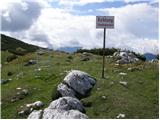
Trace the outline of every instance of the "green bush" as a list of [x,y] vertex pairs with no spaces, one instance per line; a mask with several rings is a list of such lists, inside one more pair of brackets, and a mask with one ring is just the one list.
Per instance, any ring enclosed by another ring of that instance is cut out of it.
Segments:
[[[99,55],[103,55],[103,49],[101,48],[96,48],[88,50],[86,49],[81,49],[77,50],[76,54],[77,53],[81,53],[85,52],[94,54]],[[107,56],[108,55],[112,55],[116,52],[120,50],[119,49],[111,48],[105,48],[105,55]]]

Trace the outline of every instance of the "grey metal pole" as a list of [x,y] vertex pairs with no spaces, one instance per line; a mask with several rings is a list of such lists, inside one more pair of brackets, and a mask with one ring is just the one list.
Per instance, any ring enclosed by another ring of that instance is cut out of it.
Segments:
[[104,74],[105,62],[105,40],[106,28],[104,28],[104,35],[103,48],[103,59],[102,72],[102,78],[104,78]]

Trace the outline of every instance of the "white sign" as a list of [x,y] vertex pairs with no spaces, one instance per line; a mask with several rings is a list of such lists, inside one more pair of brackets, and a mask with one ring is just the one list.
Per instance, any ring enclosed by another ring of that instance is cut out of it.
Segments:
[[96,28],[101,28],[114,29],[114,16],[96,16]]

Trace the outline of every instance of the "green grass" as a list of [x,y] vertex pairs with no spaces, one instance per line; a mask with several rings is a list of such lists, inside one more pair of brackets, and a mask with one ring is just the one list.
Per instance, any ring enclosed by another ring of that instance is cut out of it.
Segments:
[[[115,118],[120,113],[124,113],[126,116],[126,118],[159,118],[158,103],[158,88],[159,78],[158,63],[153,63],[141,62],[137,64],[131,64],[120,66],[115,66],[113,58],[107,58],[105,68],[106,66],[105,74],[106,78],[102,80],[101,76],[102,60],[101,56],[94,55],[90,61],[80,61],[81,55],[79,53],[72,55],[74,59],[72,60],[67,60],[69,55],[64,53],[52,52],[51,61],[48,63],[49,67],[43,68],[38,74],[33,70],[37,68],[37,65],[27,66],[27,67],[23,65],[30,59],[36,59],[36,53],[31,53],[24,56],[21,56],[9,63],[4,65],[2,68],[2,79],[7,79],[12,78],[12,80],[7,84],[1,86],[2,98],[2,105],[1,118],[22,118],[17,115],[17,110],[22,106],[28,103],[31,103],[41,99],[45,104],[44,109],[52,101],[51,97],[58,84],[62,81],[65,76],[67,71],[74,69],[85,71],[97,79],[97,83],[92,90],[90,96],[82,100],[85,102],[90,102],[93,104],[89,107],[86,107],[86,114],[91,118],[100,118],[98,119],[107,118]],[[21,87],[29,90],[29,95],[25,98],[14,103],[10,102],[11,98],[17,93],[16,87]],[[42,63],[38,64],[41,66],[48,65],[42,62],[48,61],[48,55],[47,53],[39,58]],[[127,71],[127,67],[135,66],[143,68],[141,71],[137,71],[131,72]],[[128,82],[128,89],[119,84],[120,79],[122,82],[123,80]],[[25,73],[21,78],[17,79],[16,75],[21,72]],[[120,76],[118,73],[121,72],[126,72],[128,76]],[[9,71],[13,72],[13,76],[6,76]],[[36,74],[41,76],[39,78],[35,78]],[[110,83],[113,81],[114,83],[111,87]],[[102,99],[102,96],[106,96],[106,99]],[[138,82],[142,80],[142,83]]]

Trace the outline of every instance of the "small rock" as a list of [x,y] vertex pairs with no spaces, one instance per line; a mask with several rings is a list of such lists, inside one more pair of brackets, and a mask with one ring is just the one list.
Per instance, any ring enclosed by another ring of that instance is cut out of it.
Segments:
[[33,103],[29,104],[26,104],[26,107],[31,108],[33,105]]
[[116,62],[115,66],[119,66],[118,62],[117,64]]
[[138,81],[139,84],[143,84],[143,81]]
[[126,70],[131,71],[132,71],[132,68],[129,68]]
[[15,89],[19,90],[23,89],[19,87]]
[[41,68],[37,68],[37,69],[34,70],[36,71],[41,71],[42,69]]
[[101,88],[97,88],[97,91],[101,90],[99,89]]
[[33,103],[33,106],[37,108],[40,108],[44,106],[44,103],[41,101],[37,101]]
[[129,84],[125,81],[120,81],[119,83],[122,85],[127,86]]
[[121,118],[125,118],[125,114],[121,114],[121,113],[115,118],[119,118],[117,119]]
[[81,61],[89,61],[90,59],[90,57],[86,56],[82,58]]
[[105,100],[106,98],[106,96],[101,96],[103,97],[101,98]]
[[28,95],[28,91],[29,90],[23,89],[21,93],[21,94],[25,95]]
[[22,78],[24,75],[24,73],[22,72],[19,73],[15,76],[18,78]]
[[9,80],[1,80],[1,82],[0,80],[1,84],[5,84],[9,82]]
[[24,111],[23,110],[19,112],[18,111],[18,115],[23,116],[24,115]]
[[38,62],[35,60],[30,60],[23,66],[28,66],[36,64]]
[[7,80],[12,81],[12,79],[10,78]]
[[121,72],[121,73],[118,74],[121,75],[126,76],[128,74],[126,73]]

